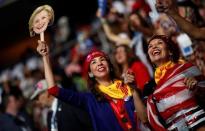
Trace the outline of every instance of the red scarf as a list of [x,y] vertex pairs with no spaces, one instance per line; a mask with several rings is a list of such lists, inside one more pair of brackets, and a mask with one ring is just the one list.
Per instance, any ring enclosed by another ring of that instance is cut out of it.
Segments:
[[133,130],[133,128],[130,120],[125,107],[125,103],[123,99],[114,99],[116,100],[109,99],[109,103],[113,110],[118,121],[120,125],[123,129],[125,131],[129,131]]

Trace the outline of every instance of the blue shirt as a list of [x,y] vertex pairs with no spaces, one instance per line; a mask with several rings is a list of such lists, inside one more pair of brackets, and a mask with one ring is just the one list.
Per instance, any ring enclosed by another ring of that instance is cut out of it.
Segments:
[[[56,97],[63,101],[74,105],[79,106],[87,110],[90,116],[92,123],[94,131],[123,131],[123,130],[119,124],[117,119],[108,101],[98,101],[92,93],[81,93],[72,91],[67,89],[61,88],[59,88],[59,91],[57,96]],[[132,124],[133,128],[136,129],[136,125],[134,111],[135,109],[132,96],[131,98],[126,101],[125,102],[125,107]]]

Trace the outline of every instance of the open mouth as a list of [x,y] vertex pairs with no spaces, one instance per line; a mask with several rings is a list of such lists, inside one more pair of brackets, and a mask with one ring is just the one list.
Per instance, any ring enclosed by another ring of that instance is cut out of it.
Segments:
[[153,56],[156,56],[160,54],[162,52],[158,49],[155,49],[152,53]]
[[42,29],[43,28],[45,24],[43,24],[39,26],[38,25],[37,29]]
[[105,71],[106,68],[104,66],[100,66],[97,70],[100,72]]

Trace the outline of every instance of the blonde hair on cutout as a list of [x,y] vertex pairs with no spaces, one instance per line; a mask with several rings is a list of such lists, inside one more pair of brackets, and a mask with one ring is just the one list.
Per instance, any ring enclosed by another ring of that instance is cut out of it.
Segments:
[[29,26],[29,30],[30,34],[31,37],[35,36],[35,32],[33,30],[33,21],[36,15],[42,11],[44,10],[47,11],[50,18],[49,25],[52,25],[54,21],[54,11],[50,5],[44,5],[40,6],[34,10],[29,20],[29,24],[28,22]]

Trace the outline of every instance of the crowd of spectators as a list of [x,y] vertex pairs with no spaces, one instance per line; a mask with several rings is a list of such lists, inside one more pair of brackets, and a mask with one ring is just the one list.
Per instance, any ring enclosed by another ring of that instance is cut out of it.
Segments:
[[[67,16],[63,16],[55,21],[56,29],[50,35],[51,41],[50,46],[52,69],[53,67],[55,80],[63,88],[68,88],[77,92],[88,92],[85,70],[85,56],[91,51],[95,49],[101,50],[108,54],[116,67],[120,77],[130,67],[136,70],[136,82],[142,92],[146,82],[154,77],[155,66],[151,64],[147,51],[148,51],[148,47],[147,42],[153,34],[166,35],[170,37],[180,49],[180,58],[191,62],[197,66],[205,76],[205,38],[204,34],[205,18],[205,2],[202,0],[171,0],[173,5],[169,6],[170,9],[163,9],[162,5],[164,1],[157,0],[157,8],[155,7],[156,1],[152,0],[107,0],[105,15],[102,15],[102,10],[98,9],[96,12],[96,16],[90,24],[82,25],[78,25],[74,32],[76,37],[71,39],[70,35],[69,19]],[[40,56],[34,51],[29,52],[29,57],[5,69],[0,72],[0,131],[4,131],[3,128],[15,131],[44,131],[48,129],[47,119],[49,112],[49,108],[38,103],[30,98],[36,89],[36,84],[44,78],[43,65]],[[128,60],[132,58],[138,62],[133,63]],[[86,115],[81,118],[89,121]],[[133,52],[131,57],[128,53]],[[78,110],[76,109],[70,109],[71,110]]]

